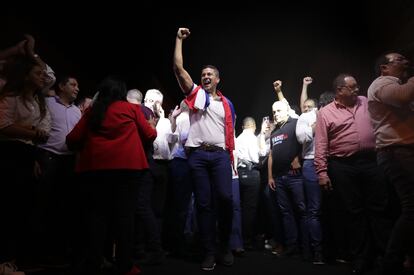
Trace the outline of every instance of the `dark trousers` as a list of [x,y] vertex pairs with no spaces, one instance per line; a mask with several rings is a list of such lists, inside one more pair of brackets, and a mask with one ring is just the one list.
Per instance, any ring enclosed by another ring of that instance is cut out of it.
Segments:
[[233,250],[243,249],[242,226],[242,219],[240,203],[240,188],[239,179],[237,178],[232,178],[233,206],[232,230],[230,237],[230,248]]
[[306,203],[306,208],[307,226],[309,233],[310,247],[315,251],[321,251],[322,235],[321,225],[320,221],[321,211],[321,189],[319,185],[315,169],[314,160],[312,159],[305,159],[303,163],[302,171],[304,182],[304,187]]
[[149,170],[143,171],[137,187],[138,188],[135,213],[134,246],[134,253],[137,254],[144,253],[146,245],[148,251],[153,252],[158,252],[162,250],[161,245],[161,238],[160,229],[152,207],[151,195],[153,191],[153,178]]
[[173,195],[171,209],[172,214],[170,218],[172,218],[171,227],[168,231],[170,231],[171,241],[170,239],[171,246],[170,248],[172,252],[182,253],[185,248],[185,242],[184,233],[190,206],[192,190],[193,190],[190,169],[187,159],[179,158],[174,158],[170,163],[170,173],[171,177],[170,179]]
[[169,160],[161,160],[155,159],[150,162],[150,170],[153,177],[153,185],[152,200],[152,204],[155,216],[159,225],[161,233],[162,234],[162,229],[164,217],[167,198],[171,197],[173,195],[168,194],[169,186]]
[[103,260],[104,246],[108,226],[112,221],[114,230],[114,236],[117,246],[117,258],[119,262],[119,274],[124,274],[131,269],[133,263],[132,258],[132,249],[134,226],[134,218],[138,194],[138,188],[143,171],[129,171],[115,170],[113,171],[97,171],[85,173],[81,175],[82,187],[85,203],[84,209],[86,230],[85,235],[87,242],[86,266],[83,268],[84,274],[100,274],[100,268]]
[[216,235],[216,221],[218,221],[219,237],[223,249],[229,249],[229,240],[232,227],[233,202],[232,195],[232,171],[229,154],[225,151],[215,151],[213,152],[196,149],[189,156],[189,163],[193,180],[197,211],[197,215],[201,242],[205,250],[206,255],[214,255],[216,251],[215,247]]
[[260,178],[261,184],[259,196],[258,211],[258,216],[260,229],[258,230],[265,234],[265,238],[273,238],[275,242],[281,245],[284,245],[285,238],[284,237],[282,217],[280,209],[278,204],[276,194],[278,190],[274,191],[269,188],[268,183],[267,158],[260,170]]
[[414,147],[390,147],[379,151],[377,158],[379,166],[383,169],[384,173],[395,188],[401,204],[401,214],[394,226],[392,232],[386,251],[384,262],[384,274],[402,274],[402,265],[405,255],[414,255],[414,168]]
[[77,239],[76,235],[77,231],[76,225],[81,221],[78,218],[80,214],[79,201],[80,196],[78,188],[78,183],[75,179],[75,155],[58,155],[42,149],[37,149],[36,159],[41,168],[41,173],[36,185],[34,212],[34,220],[36,223],[36,230],[38,234],[38,245],[40,256],[67,256],[69,250],[74,248],[73,245]]
[[260,192],[260,172],[256,169],[240,168],[238,169],[240,188],[241,214],[242,216],[242,227],[243,239],[251,243],[257,230],[256,228],[257,220],[258,201]]
[[[281,211],[283,222],[285,241],[287,247],[298,246],[300,241],[301,239],[303,248],[306,249],[308,245],[308,237],[306,225],[306,207],[304,194],[303,181],[302,175],[295,175],[287,174],[282,176],[278,176],[275,178],[276,186],[276,195],[278,204]],[[298,221],[299,225],[297,226],[296,216]]]
[[341,198],[349,218],[347,222],[349,226],[350,252],[355,264],[362,262],[371,261],[375,255],[382,254],[385,250],[385,246],[388,240],[391,225],[391,221],[385,217],[385,212],[388,202],[388,196],[386,190],[386,181],[382,172],[377,165],[376,160],[376,156],[374,152],[368,152],[366,153],[358,153],[352,156],[343,158],[330,158],[328,164],[328,172],[334,188],[338,193]]
[[335,259],[350,260],[349,243],[349,229],[348,231],[349,224],[348,222],[349,218],[341,198],[337,189],[331,191],[322,190],[321,220],[321,224],[323,233],[323,248],[327,261],[335,261]]
[[33,204],[34,180],[33,176],[34,158],[34,146],[17,141],[0,141],[0,172],[2,177],[0,187],[0,215],[1,219],[0,248],[0,262],[9,261],[16,258],[32,257],[31,253],[36,249],[32,246],[33,235],[33,224],[31,220]]

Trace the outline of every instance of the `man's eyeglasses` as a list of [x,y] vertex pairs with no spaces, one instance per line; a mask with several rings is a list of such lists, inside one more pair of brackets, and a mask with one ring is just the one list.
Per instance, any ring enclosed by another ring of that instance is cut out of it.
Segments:
[[401,63],[407,61],[407,58],[403,56],[400,56],[396,57],[396,58],[392,60],[387,60],[389,61],[385,64],[396,63]]
[[344,85],[346,86],[341,86],[342,88],[346,88],[350,91],[352,92],[360,89],[360,86],[359,85],[351,86],[353,87],[348,86]]

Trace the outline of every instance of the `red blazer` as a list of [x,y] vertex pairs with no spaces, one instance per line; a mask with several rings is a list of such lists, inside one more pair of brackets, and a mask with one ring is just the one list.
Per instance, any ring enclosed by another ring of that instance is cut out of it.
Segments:
[[116,101],[109,106],[106,113],[103,121],[101,130],[97,133],[90,130],[87,123],[90,116],[89,110],[83,115],[81,119],[71,132],[66,136],[66,142],[69,148],[80,151],[80,155],[77,164],[76,171],[79,172],[101,170],[124,169],[139,170],[149,168],[142,142],[153,142],[157,135],[156,130],[151,127],[145,118],[140,106],[124,101]]

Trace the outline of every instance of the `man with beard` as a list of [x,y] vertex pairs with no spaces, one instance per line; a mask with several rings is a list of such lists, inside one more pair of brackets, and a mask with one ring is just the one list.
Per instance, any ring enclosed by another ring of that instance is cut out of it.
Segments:
[[390,225],[384,215],[384,211],[387,204],[387,196],[384,177],[376,163],[375,138],[368,112],[367,97],[358,96],[359,88],[357,81],[351,74],[341,74],[333,81],[333,88],[336,94],[334,101],[318,111],[315,138],[315,165],[321,187],[328,191],[332,190],[342,202],[345,209],[345,215],[339,218],[338,222],[349,226],[350,251],[353,262],[353,273],[362,274],[370,268],[376,256],[380,256],[384,251]]
[[185,145],[189,153],[188,160],[193,179],[200,235],[205,254],[205,257],[201,264],[201,270],[213,270],[216,262],[215,236],[216,214],[218,220],[220,247],[218,261],[224,265],[229,266],[233,265],[233,256],[229,247],[229,239],[232,227],[232,155],[234,148],[234,125],[235,117],[232,103],[217,90],[217,86],[220,81],[219,71],[215,66],[209,65],[203,67],[201,73],[201,85],[197,86],[183,66],[182,43],[190,34],[189,28],[179,28],[176,38],[174,56],[174,72],[180,86],[186,98],[186,102],[190,110],[190,128],[188,138]]

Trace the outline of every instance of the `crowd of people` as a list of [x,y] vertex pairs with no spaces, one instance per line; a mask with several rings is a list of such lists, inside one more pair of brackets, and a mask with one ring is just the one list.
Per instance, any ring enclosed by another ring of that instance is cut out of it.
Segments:
[[27,34],[22,42],[0,52],[0,165],[2,175],[0,209],[4,224],[0,240],[0,275],[22,275],[31,268],[52,265],[65,267],[75,274],[100,274],[104,270],[123,275],[141,274],[141,266],[163,264],[167,255],[184,258],[199,257],[201,270],[210,271],[218,264],[232,267],[235,257],[249,256],[247,251],[267,249],[278,258],[298,257],[317,265],[335,262],[349,262],[355,275],[377,269],[382,274],[401,274],[414,265],[414,171],[414,78],[409,74],[410,64],[407,58],[395,51],[382,54],[375,65],[377,76],[368,89],[366,97],[362,95],[356,77],[347,73],[340,74],[333,81],[332,92],[323,92],[318,100],[308,97],[308,88],[313,82],[312,77],[304,76],[298,111],[282,92],[282,80],[273,81],[275,101],[270,107],[274,117],[264,117],[258,132],[253,114],[242,118],[242,133],[236,137],[236,106],[219,90],[220,74],[218,68],[212,65],[202,66],[200,84],[196,84],[183,65],[183,43],[190,35],[190,29],[178,28],[173,56],[173,70],[184,97],[168,115],[163,110],[163,92],[152,88],[143,95],[139,89],[128,89],[126,82],[110,75],[101,81],[93,98],[80,97],[80,86],[75,75],[58,75],[35,52],[35,39]]

